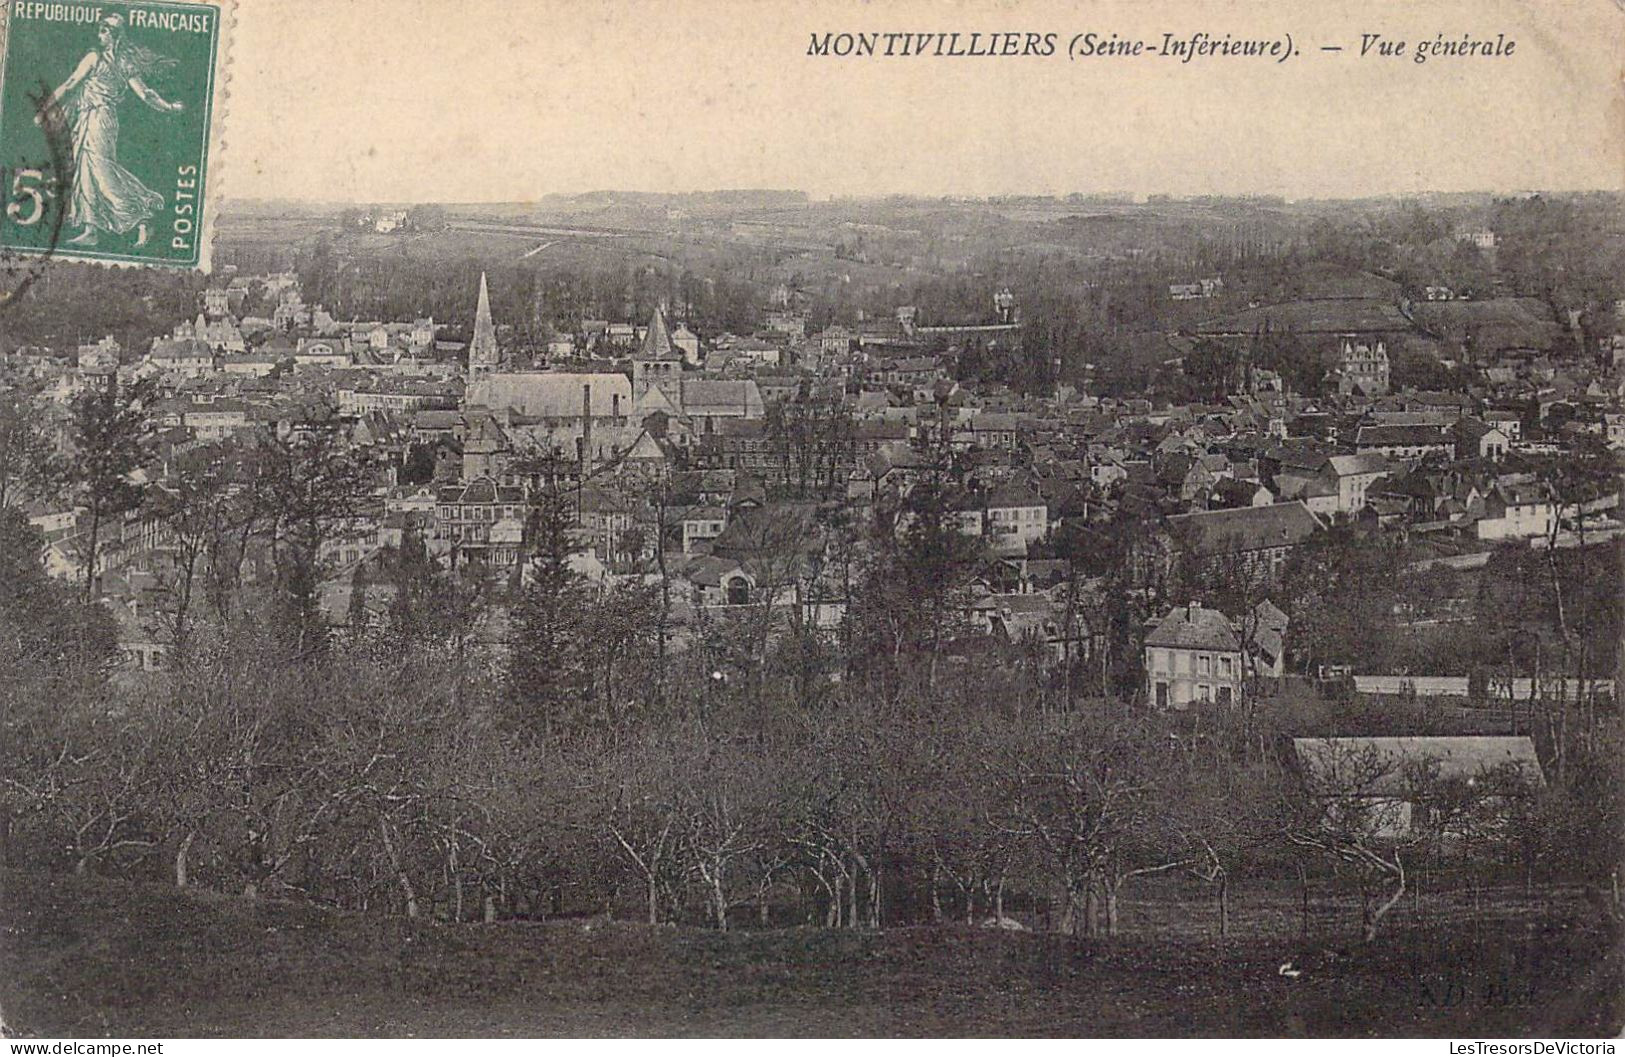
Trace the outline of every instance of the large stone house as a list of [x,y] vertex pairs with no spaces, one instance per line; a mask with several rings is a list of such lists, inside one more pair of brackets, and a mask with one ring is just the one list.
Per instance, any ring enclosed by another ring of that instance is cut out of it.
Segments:
[[1184,709],[1199,701],[1230,705],[1240,700],[1244,677],[1241,635],[1223,613],[1194,602],[1174,608],[1157,623],[1146,636],[1144,650],[1148,699],[1158,708]]
[[1212,569],[1228,562],[1238,562],[1243,569],[1275,575],[1294,549],[1313,535],[1322,524],[1303,503],[1294,501],[1254,507],[1201,511],[1167,518],[1169,541],[1175,553],[1184,556],[1196,569]]
[[501,484],[489,477],[480,477],[463,484],[441,487],[435,496],[434,532],[430,542],[430,550],[450,565],[476,564],[495,569],[512,570],[520,561],[525,529],[526,503],[522,488]]

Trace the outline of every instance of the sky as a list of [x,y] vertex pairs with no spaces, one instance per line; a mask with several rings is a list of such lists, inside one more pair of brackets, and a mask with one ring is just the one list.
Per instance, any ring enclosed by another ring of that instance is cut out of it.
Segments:
[[[228,197],[370,202],[525,202],[553,193],[781,188],[825,195],[983,195],[1109,192],[1347,197],[1428,191],[1621,189],[1625,184],[1625,9],[1615,0],[1417,0],[1405,3],[1141,0],[1129,4],[1016,0],[777,3],[766,0],[238,0],[222,175]],[[809,56],[813,35],[862,32],[958,33],[965,49],[972,33],[1056,34],[1053,56]],[[1299,52],[1285,62],[1217,55],[1186,62],[1154,55],[1068,58],[1070,41],[1087,32],[1160,44],[1164,33],[1286,40]],[[1439,37],[1514,40],[1512,55],[1414,60],[1415,41]],[[1359,55],[1362,32],[1408,43],[1404,56]]]

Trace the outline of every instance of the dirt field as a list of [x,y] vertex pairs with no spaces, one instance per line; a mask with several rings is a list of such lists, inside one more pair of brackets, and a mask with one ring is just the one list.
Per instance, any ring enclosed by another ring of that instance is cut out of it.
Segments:
[[[1617,943],[1576,908],[1539,901],[1500,908],[1488,927],[1466,927],[1458,917],[1427,929],[1402,919],[1385,942],[1349,952],[1325,936],[1298,940],[1291,907],[1278,908],[1263,934],[1222,944],[1192,924],[1207,908],[1142,902],[1125,907],[1134,937],[1098,942],[961,927],[901,928],[875,934],[796,929],[733,933],[583,921],[442,926],[151,886],[12,872],[0,876],[0,1008],[11,1033],[50,1036],[509,1036],[582,1035],[879,1036],[988,1035],[1049,1036],[1599,1036],[1620,1031],[1621,964]],[[1330,926],[1347,908],[1321,907]]]

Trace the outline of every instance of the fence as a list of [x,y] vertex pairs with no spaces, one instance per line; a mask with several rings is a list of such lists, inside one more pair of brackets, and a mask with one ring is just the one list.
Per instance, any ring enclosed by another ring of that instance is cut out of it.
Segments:
[[[1382,929],[1442,928],[1454,931],[1494,932],[1520,929],[1550,920],[1596,916],[1581,886],[1569,884],[1476,884],[1458,877],[1414,878],[1402,899],[1383,919]],[[1366,908],[1380,905],[1391,889],[1373,889],[1365,898],[1349,878],[1310,878],[1307,885],[1236,885],[1229,898],[1228,915],[1230,938],[1348,943],[1360,936]],[[1127,892],[1119,904],[1119,931],[1121,936],[1192,940],[1220,938],[1220,915],[1216,891],[1186,889],[1176,892]]]
[[[1578,700],[1588,694],[1612,698],[1616,692],[1613,679],[1542,678],[1538,683],[1530,678],[1504,678],[1492,677],[1486,681],[1481,696],[1499,700],[1524,701],[1537,698],[1556,700]],[[1353,675],[1352,679],[1356,693],[1378,696],[1471,697],[1469,676],[1392,675]]]

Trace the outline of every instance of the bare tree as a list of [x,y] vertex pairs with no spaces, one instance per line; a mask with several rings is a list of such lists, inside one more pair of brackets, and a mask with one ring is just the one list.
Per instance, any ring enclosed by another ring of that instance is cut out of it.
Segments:
[[1467,845],[1484,834],[1502,829],[1503,812],[1507,799],[1527,794],[1524,774],[1512,765],[1482,769],[1476,774],[1445,774],[1439,759],[1388,752],[1369,742],[1331,739],[1309,743],[1299,754],[1306,771],[1303,787],[1284,809],[1286,841],[1293,846],[1313,851],[1356,870],[1363,883],[1388,889],[1379,904],[1362,906],[1362,939],[1373,941],[1385,916],[1400,902],[1410,881],[1406,860],[1418,846],[1446,841]]

